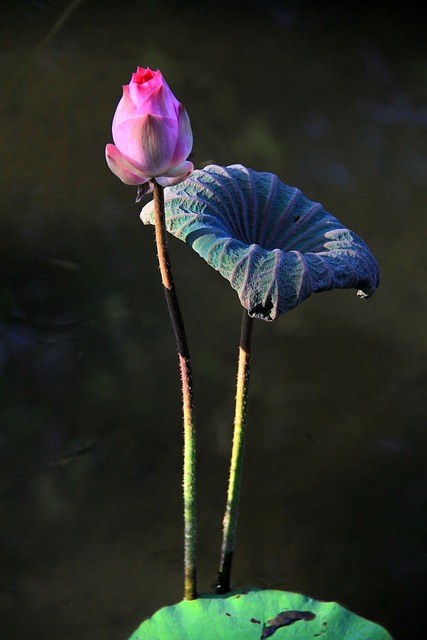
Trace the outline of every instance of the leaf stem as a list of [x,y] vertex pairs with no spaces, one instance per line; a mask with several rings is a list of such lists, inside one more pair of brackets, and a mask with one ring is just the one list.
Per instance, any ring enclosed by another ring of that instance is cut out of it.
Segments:
[[230,580],[236,537],[238,514],[241,486],[246,428],[247,402],[250,372],[251,345],[253,321],[245,309],[243,312],[238,360],[238,368],[233,439],[226,507],[223,522],[223,535],[220,564],[216,589],[217,593],[221,594],[230,592]]
[[195,477],[195,455],[196,451],[195,436],[193,386],[190,354],[183,321],[175,288],[167,244],[167,234],[166,230],[163,187],[152,179],[154,200],[155,234],[160,272],[168,309],[176,339],[178,353],[182,387],[184,440],[183,487],[184,515],[184,599],[191,600],[197,598],[196,569],[196,500]]

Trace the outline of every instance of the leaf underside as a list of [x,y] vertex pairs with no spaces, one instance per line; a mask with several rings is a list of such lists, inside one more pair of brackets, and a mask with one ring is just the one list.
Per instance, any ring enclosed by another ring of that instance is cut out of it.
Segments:
[[[274,174],[256,172],[241,165],[224,166],[210,165],[204,169],[194,171],[188,179],[176,186],[165,189],[165,204],[166,224],[169,232],[189,245],[228,281],[237,292],[241,303],[251,316],[270,321],[295,307],[313,293],[338,288],[354,288],[359,290],[358,295],[363,298],[369,297],[378,285],[379,275],[377,263],[364,241],[325,210],[322,205],[307,199],[299,189],[285,185]],[[154,223],[154,207],[151,201],[142,209],[141,218],[145,224]]]
[[129,640],[260,640],[271,637],[275,640],[303,640],[317,638],[328,640],[393,640],[388,632],[382,627],[348,611],[335,602],[321,602],[299,594],[274,590],[245,589],[222,595],[205,594],[192,601],[183,601],[175,605],[162,608],[150,618],[143,622]]

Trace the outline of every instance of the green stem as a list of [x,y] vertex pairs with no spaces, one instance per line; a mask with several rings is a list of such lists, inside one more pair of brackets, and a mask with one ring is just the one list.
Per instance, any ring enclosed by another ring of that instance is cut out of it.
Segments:
[[216,592],[222,594],[230,591],[230,577],[235,545],[241,485],[246,429],[247,402],[250,372],[251,344],[253,321],[244,309],[242,321],[239,351],[233,441],[226,506],[223,522],[223,535],[220,564],[216,588]]
[[182,317],[174,284],[167,244],[167,236],[165,218],[163,187],[153,179],[152,183],[154,190],[155,233],[160,272],[167,304],[175,335],[177,345],[182,387],[183,409],[184,445],[183,481],[184,519],[184,596],[187,601],[197,598],[196,573],[196,501],[195,478],[195,439],[194,406],[192,376],[190,355]]

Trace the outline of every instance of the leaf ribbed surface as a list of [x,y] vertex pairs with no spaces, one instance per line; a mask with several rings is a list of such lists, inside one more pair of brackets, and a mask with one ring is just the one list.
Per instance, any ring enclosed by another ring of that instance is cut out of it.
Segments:
[[[378,285],[379,273],[376,261],[364,241],[324,210],[321,204],[308,200],[299,189],[285,185],[274,174],[256,172],[241,165],[224,166],[210,165],[204,169],[194,171],[188,180],[164,190],[167,230],[188,244],[226,279],[237,292],[243,306],[247,309],[250,316],[270,320],[293,308],[313,293],[338,288],[357,288],[361,298],[370,296]],[[151,201],[142,209],[141,218],[145,224],[154,223],[154,207]]]
[[302,595],[283,591],[250,589],[237,591],[224,595],[204,595],[193,601],[183,601],[173,606],[164,607],[143,623],[132,635],[130,640],[260,640],[271,637],[275,640],[306,640],[316,638],[327,640],[393,640],[388,632],[380,626],[350,612],[335,602],[321,602]]

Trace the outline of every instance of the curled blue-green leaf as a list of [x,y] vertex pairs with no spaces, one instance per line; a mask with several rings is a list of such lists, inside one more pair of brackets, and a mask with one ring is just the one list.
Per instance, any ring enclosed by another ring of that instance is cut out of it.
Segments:
[[[237,292],[241,302],[251,316],[270,321],[279,315],[294,308],[313,293],[339,288],[356,288],[360,298],[368,298],[379,284],[379,272],[376,260],[363,240],[344,226],[318,203],[309,200],[296,188],[285,185],[274,174],[257,172],[240,165],[222,166],[210,165],[204,169],[194,171],[188,179],[178,185],[165,189],[165,203],[166,223],[168,231],[191,246],[195,251],[226,278]],[[154,223],[154,207],[151,201],[142,209],[141,218],[145,224]]]

